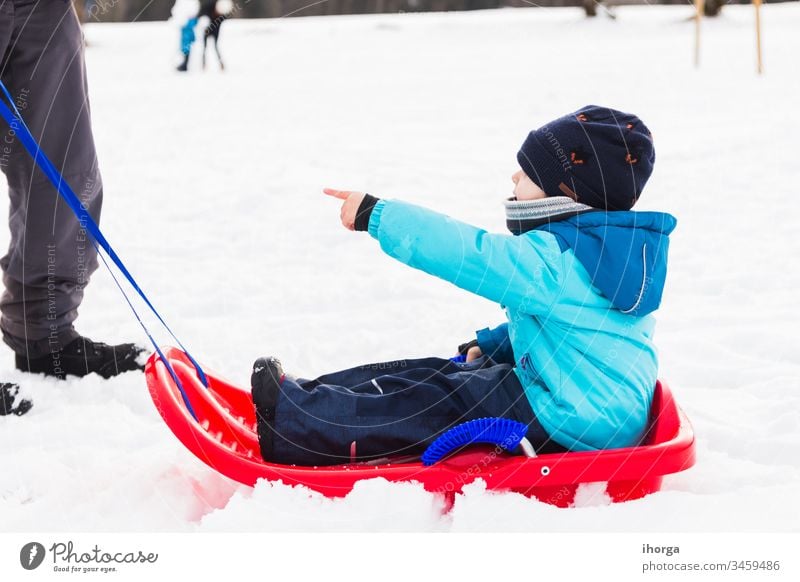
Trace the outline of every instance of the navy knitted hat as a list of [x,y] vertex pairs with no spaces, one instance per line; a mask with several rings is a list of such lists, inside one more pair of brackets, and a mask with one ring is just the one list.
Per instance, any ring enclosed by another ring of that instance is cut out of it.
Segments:
[[651,133],[642,121],[634,115],[604,107],[588,105],[575,112],[555,120],[529,134],[517,155],[518,161],[525,174],[549,196],[568,196],[579,202],[604,210],[630,210],[637,200],[653,169],[655,154]]

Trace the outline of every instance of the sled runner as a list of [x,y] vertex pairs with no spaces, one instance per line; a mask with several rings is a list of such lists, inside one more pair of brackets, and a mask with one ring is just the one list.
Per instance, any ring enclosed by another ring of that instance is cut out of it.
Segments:
[[484,480],[489,490],[518,492],[557,506],[566,507],[573,503],[578,484],[605,481],[607,494],[615,502],[636,499],[659,490],[664,475],[682,471],[695,464],[694,435],[688,419],[676,405],[666,384],[659,382],[656,388],[651,415],[651,425],[645,444],[638,447],[598,451],[549,454],[532,457],[508,454],[499,447],[472,445],[427,466],[418,458],[396,458],[323,467],[286,466],[263,461],[259,452],[254,409],[249,390],[238,388],[206,370],[208,388],[202,384],[190,359],[178,348],[167,348],[162,351],[171,364],[192,408],[187,406],[178,386],[157,354],[150,357],[145,370],[148,387],[153,401],[166,423],[181,442],[198,458],[217,471],[238,482],[252,486],[261,478],[291,485],[303,485],[330,497],[345,496],[358,480],[379,477],[392,481],[417,481],[428,491],[443,493],[450,502],[463,486],[479,478]]

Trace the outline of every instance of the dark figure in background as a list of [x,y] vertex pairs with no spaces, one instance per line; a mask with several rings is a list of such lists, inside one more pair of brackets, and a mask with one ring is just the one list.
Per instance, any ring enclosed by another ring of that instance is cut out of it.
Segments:
[[210,19],[210,24],[204,29],[203,42],[202,63],[204,70],[206,67],[206,50],[209,37],[213,37],[214,41],[214,46],[221,70],[225,70],[218,44],[221,26],[224,20],[230,17],[231,3],[223,0],[202,0],[198,18],[205,16]]

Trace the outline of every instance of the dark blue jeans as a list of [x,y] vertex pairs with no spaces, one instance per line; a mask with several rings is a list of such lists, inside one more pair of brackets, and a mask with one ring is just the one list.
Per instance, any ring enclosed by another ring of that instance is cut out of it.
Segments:
[[486,355],[469,363],[458,363],[435,357],[370,364],[324,375],[314,380],[286,378],[282,384],[275,412],[273,462],[303,465],[330,465],[350,462],[354,443],[355,457],[359,461],[392,456],[419,455],[442,432],[462,422],[483,417],[502,417],[524,422],[528,427],[527,437],[538,451],[565,450],[552,441],[536,419],[515,373],[510,365],[496,363]]

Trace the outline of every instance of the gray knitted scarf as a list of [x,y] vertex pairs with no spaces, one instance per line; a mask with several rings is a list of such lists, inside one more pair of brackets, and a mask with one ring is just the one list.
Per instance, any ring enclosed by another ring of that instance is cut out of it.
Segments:
[[566,196],[557,196],[533,200],[519,201],[514,198],[510,198],[504,201],[506,211],[507,225],[510,231],[516,235],[526,232],[541,225],[571,217],[587,211],[593,211],[598,209],[575,201],[571,198]]

